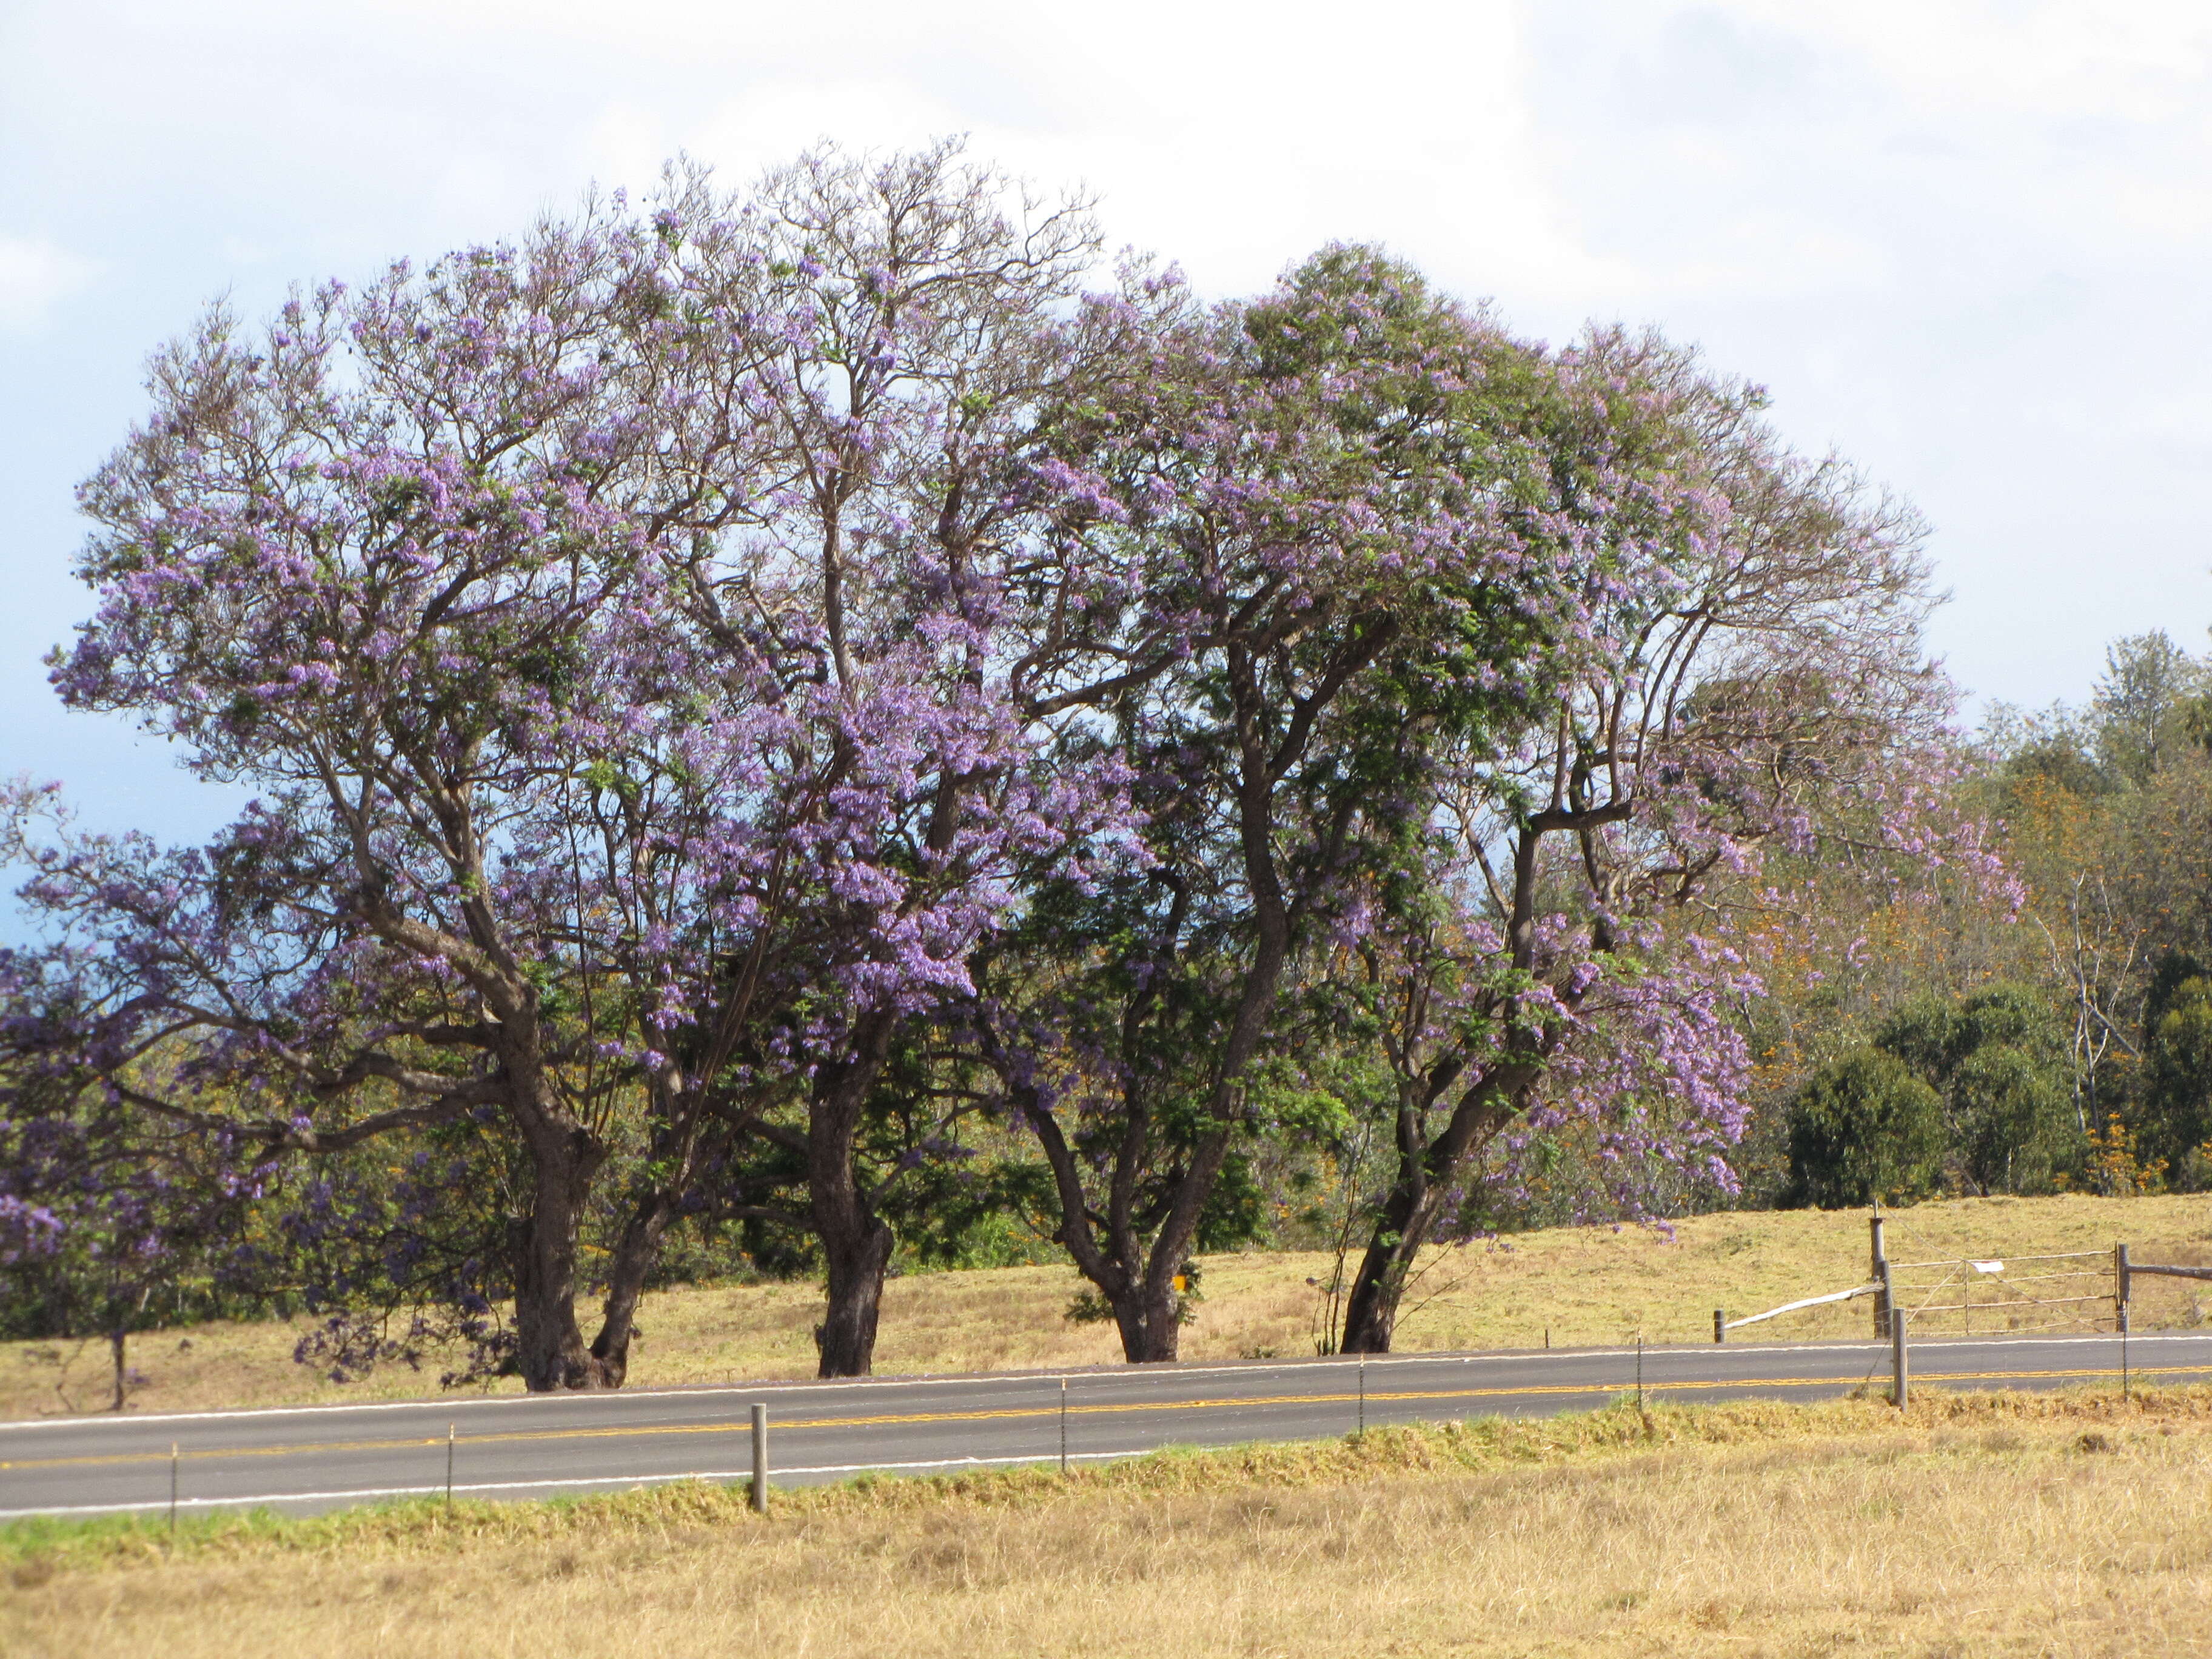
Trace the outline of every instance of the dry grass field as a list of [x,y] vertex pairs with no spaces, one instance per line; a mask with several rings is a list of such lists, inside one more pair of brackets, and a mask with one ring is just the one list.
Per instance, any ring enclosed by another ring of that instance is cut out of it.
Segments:
[[1609,1410],[1578,1418],[1382,1431],[1346,1442],[1160,1456],[1061,1475],[1030,1471],[786,1493],[765,1521],[748,1515],[738,1494],[696,1486],[560,1504],[361,1510],[310,1522],[195,1521],[173,1546],[153,1523],[0,1531],[0,1651],[21,1659],[324,1651],[372,1655],[787,1656],[1362,1656],[1654,1655],[2175,1656],[2212,1652],[2212,1390],[2175,1390],[2124,1403],[2112,1395],[1920,1397],[1905,1419],[1875,1402]]
[[[1859,1281],[1866,1272],[1867,1230],[1863,1212],[1792,1212],[1715,1214],[1678,1223],[1672,1237],[1641,1227],[1556,1229],[1434,1254],[1400,1329],[1402,1350],[1613,1343],[1708,1340],[1716,1305],[1740,1315]],[[1109,1327],[1070,1325],[1062,1316],[1079,1284],[1073,1269],[1055,1267],[920,1275],[894,1281],[887,1294],[877,1364],[881,1374],[1113,1363],[1119,1352]],[[1933,1202],[1892,1213],[1887,1228],[1893,1261],[2104,1250],[2124,1238],[2142,1260],[2212,1262],[2212,1197],[2116,1198],[2063,1197]],[[803,1284],[676,1288],[647,1297],[632,1369],[633,1387],[811,1375],[818,1292]],[[131,1407],[149,1411],[397,1397],[436,1392],[436,1363],[420,1374],[399,1368],[337,1386],[293,1364],[290,1354],[302,1327],[274,1323],[203,1327],[134,1339],[129,1362],[143,1377]],[[1321,1293],[1332,1264],[1327,1255],[1250,1253],[1206,1258],[1197,1321],[1185,1335],[1188,1358],[1312,1353]],[[0,1418],[99,1408],[106,1403],[107,1352],[100,1345],[23,1342],[0,1345]],[[2212,1287],[2147,1279],[2137,1285],[2136,1328],[2197,1324],[2212,1314]],[[1759,1328],[1791,1340],[1867,1333],[1869,1317],[1864,1302],[1791,1316]]]

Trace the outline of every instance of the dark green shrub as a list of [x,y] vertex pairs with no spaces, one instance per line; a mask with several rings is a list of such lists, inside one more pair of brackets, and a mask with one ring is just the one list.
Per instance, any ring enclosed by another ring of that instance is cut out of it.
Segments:
[[2212,1176],[2212,1163],[2202,1151],[2212,1136],[2212,979],[2193,958],[2175,955],[2160,963],[2146,1000],[2146,1083],[2136,1130],[2143,1156],[2165,1159],[2177,1183],[2202,1188]]
[[1996,982],[1956,1000],[1933,995],[1917,998],[1900,1007],[1875,1033],[1875,1047],[1901,1060],[1936,1091],[1942,1100],[1951,1169],[1960,1183],[1980,1192],[2035,1193],[2052,1190],[2057,1175],[2079,1169],[2085,1146],[2074,1109],[2071,1066],[2063,1033],[2045,994],[2030,987]]
[[1795,1202],[1826,1208],[1860,1206],[1875,1200],[1909,1200],[1933,1193],[1942,1176],[1948,1139],[1942,1102],[1935,1090],[1895,1054],[1866,1048],[1823,1066],[1814,1073],[1792,1098],[1789,1116],[1790,1194]]
[[1948,1101],[1954,1150],[1967,1182],[1984,1192],[2036,1193],[2052,1190],[2055,1175],[2078,1163],[2081,1138],[2066,1081],[2022,1048],[2006,1045],[1992,1045],[1971,1052],[1950,1077]]

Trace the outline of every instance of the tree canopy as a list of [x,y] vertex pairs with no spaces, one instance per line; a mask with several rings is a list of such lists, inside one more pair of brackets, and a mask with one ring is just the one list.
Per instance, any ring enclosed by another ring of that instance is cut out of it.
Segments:
[[[681,166],[645,201],[598,198],[518,239],[302,292],[262,325],[217,307],[151,362],[148,416],[83,489],[93,615],[52,666],[66,702],[130,715],[255,800],[206,846],[84,833],[51,787],[16,785],[3,821],[39,939],[0,957],[0,1254],[27,1275],[11,1319],[122,1333],[170,1285],[311,1308],[329,1322],[302,1356],[349,1371],[452,1339],[537,1389],[619,1386],[647,1288],[714,1266],[820,1274],[823,1375],[871,1368],[884,1279],[903,1262],[1063,1250],[1133,1361],[1174,1358],[1200,1251],[1297,1225],[1340,1252],[1325,1346],[1385,1351],[1422,1251],[1539,1214],[1611,1218],[1787,1196],[1823,1204],[2093,1181],[2108,1104],[2180,1180],[2208,1138],[2202,940],[2185,926],[2110,948],[2096,931],[2158,882],[2208,901],[2147,856],[2086,872],[2069,812],[2174,839],[2202,818],[2203,666],[2162,638],[2124,643],[2088,711],[1999,716],[1977,751],[1921,633],[1936,597],[1920,520],[1840,459],[1794,453],[1766,419],[1764,393],[1659,335],[1604,328],[1547,347],[1376,247],[1326,246],[1255,296],[1206,299],[1172,266],[1132,256],[1108,267],[1088,204],[1043,198],[949,144],[882,157],[822,149],[739,191]],[[1933,965],[1884,1003],[1868,940],[1916,927]]]

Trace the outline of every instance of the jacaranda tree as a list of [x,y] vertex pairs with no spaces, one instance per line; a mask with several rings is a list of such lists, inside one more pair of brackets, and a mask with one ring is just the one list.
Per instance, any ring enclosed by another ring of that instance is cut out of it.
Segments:
[[[1789,457],[1757,422],[1756,398],[1660,342],[1601,333],[1563,353],[1519,340],[1371,249],[1328,247],[1255,300],[1206,305],[1176,272],[1133,258],[1106,276],[1084,204],[1042,202],[951,144],[881,158],[820,150],[738,192],[678,167],[647,201],[598,200],[522,239],[299,295],[261,328],[218,310],[153,362],[149,418],[82,490],[95,613],[52,669],[67,702],[131,715],[254,803],[204,848],[83,834],[27,785],[3,817],[41,940],[5,957],[1,1129],[33,1169],[114,1170],[115,1211],[51,1202],[62,1176],[0,1183],[0,1250],[45,1261],[106,1228],[144,1262],[186,1249],[174,1180],[282,1212],[262,1249],[331,1311],[381,1319],[408,1302],[450,1307],[485,1364],[511,1364],[534,1389],[618,1386],[659,1253],[688,1218],[789,1230],[824,1266],[822,1374],[866,1372],[901,1210],[943,1190],[933,1101],[1000,1112],[1037,1148],[1056,1231],[1135,1361],[1174,1357],[1191,1253],[1224,1231],[1262,1143],[1337,1133],[1347,1054],[1388,1096],[1396,1163],[1350,1296],[1345,1347],[1384,1348],[1417,1252],[1466,1224],[1468,1183],[1571,1121],[1614,1156],[1724,1174],[1743,1059],[1726,1010],[1755,987],[1705,918],[1776,896],[1762,850],[1894,860],[1975,853],[1958,825],[1935,831],[1942,684],[1920,655],[1926,580],[1912,521],[1836,465]],[[349,1363],[391,1346],[368,1327],[332,1328]]]
[[1419,1250],[1459,1224],[1486,1152],[1498,1153],[1489,1175],[1512,1182],[1519,1152],[1567,1123],[1583,1125],[1616,1178],[1601,1199],[1632,1215],[1642,1206],[1634,1172],[1655,1158],[1729,1181],[1722,1155],[1742,1127],[1748,1057],[1729,1011],[1759,986],[1728,938],[1729,913],[1751,908],[1787,918],[1792,902],[1760,873],[1769,851],[1870,860],[1893,869],[1960,861],[1984,880],[2001,878],[1975,823],[1954,813],[1941,726],[1950,689],[1925,656],[1919,628],[1932,602],[1917,520],[1838,462],[1792,457],[1761,422],[1755,389],[1710,378],[1690,354],[1655,338],[1601,331],[1561,356],[1551,394],[1533,413],[1559,507],[1540,530],[1579,548],[1594,574],[1592,598],[1556,641],[1542,697],[1512,742],[1488,753],[1467,747],[1440,768],[1423,865],[1380,888],[1370,1006],[1395,1079],[1395,1175],[1377,1201],[1367,1249],[1346,1295],[1342,1351],[1385,1352]]
[[[1042,207],[949,144],[878,161],[817,152],[735,198],[680,174],[653,219],[673,274],[667,309],[638,352],[670,436],[657,458],[651,554],[596,635],[610,689],[569,734],[583,767],[548,829],[540,867],[564,872],[596,858],[610,873],[593,957],[620,970],[636,1021],[631,1042],[658,1100],[656,1160],[634,1225],[650,1232],[693,1201],[804,1226],[825,1261],[828,1308],[817,1335],[823,1376],[866,1373],[894,1234],[859,1149],[865,1113],[903,1024],[969,990],[968,955],[1021,899],[1026,872],[1049,868],[1068,878],[1119,854],[1128,808],[1113,766],[1067,766],[1017,694],[1015,672],[1056,659],[1049,626],[1084,579],[1058,557],[1049,417],[1103,371],[1101,342],[1075,319],[1076,280],[1095,252],[1095,232],[1079,204]],[[804,1206],[783,1212],[744,1188],[748,1140],[804,1166]],[[718,1156],[713,1194],[694,1192],[702,1151]],[[553,842],[590,840],[590,859]]]
[[181,747],[200,774],[262,792],[241,819],[209,848],[159,856],[134,842],[58,835],[23,848],[38,869],[27,895],[82,966],[70,994],[81,1048],[102,1083],[155,1115],[262,1148],[320,1153],[432,1125],[471,1121],[518,1145],[531,1170],[506,1256],[486,1276],[514,1297],[513,1357],[533,1388],[585,1386],[619,1377],[621,1358],[586,1345],[575,1316],[578,1226],[627,1095],[596,1052],[574,942],[595,882],[550,883],[532,859],[545,803],[575,765],[561,736],[577,699],[594,690],[593,635],[635,566],[640,529],[623,489],[660,435],[630,391],[623,344],[660,304],[658,244],[611,207],[595,207],[515,246],[469,249],[418,273],[403,265],[358,292],[331,283],[251,331],[220,310],[153,364],[151,417],[82,493],[96,532],[79,567],[100,605],[53,673],[70,705],[127,712]]
[[1026,946],[999,952],[976,1029],[1020,1118],[1038,1137],[1058,1192],[1057,1234],[1112,1314],[1131,1360],[1175,1357],[1184,1275],[1224,1171],[1264,1133],[1309,1130],[1326,1103],[1291,1073],[1271,1039],[1286,983],[1322,940],[1358,936],[1369,924],[1361,877],[1418,826],[1433,753],[1451,742],[1487,750],[1524,717],[1551,631],[1584,599],[1574,550],[1530,541],[1521,525],[1547,479],[1512,411],[1549,371],[1538,355],[1432,291],[1411,270],[1363,248],[1325,250],[1255,302],[1201,308],[1169,280],[1134,276],[1119,311],[1144,374],[1103,390],[1064,437],[1091,503],[1070,517],[1118,586],[1085,614],[1092,679],[1077,696],[1092,716],[1074,738],[1127,771],[1146,817],[1144,866],[1088,886],[1042,889],[1030,912]]
[[[1021,867],[1073,868],[1118,838],[1122,791],[1110,766],[1070,774],[1034,761],[1006,688],[1034,586],[1014,588],[1052,500],[1036,468],[1036,413],[1082,366],[1082,339],[1060,325],[1091,232],[1079,210],[1036,212],[947,147],[875,164],[817,155],[733,198],[680,172],[644,210],[599,205],[513,248],[475,249],[355,295],[332,285],[251,340],[223,314],[156,363],[156,416],[85,492],[100,535],[83,564],[102,607],[56,676],[76,704],[137,712],[214,775],[269,792],[218,846],[177,854],[64,834],[21,844],[40,873],[31,890],[76,965],[74,1035],[103,1082],[152,1113],[257,1146],[325,1156],[377,1137],[477,1123],[521,1147],[533,1172],[504,1260],[472,1262],[455,1296],[512,1295],[515,1358],[532,1387],[619,1383],[639,1294],[667,1225],[690,1210],[743,1214],[750,1141],[805,1158],[810,1226],[830,1266],[824,1373],[866,1371],[891,1237],[854,1164],[860,1114],[901,1019],[964,986],[969,947],[1016,898]],[[604,1320],[587,1344],[574,1316],[579,1227],[619,1152]]]

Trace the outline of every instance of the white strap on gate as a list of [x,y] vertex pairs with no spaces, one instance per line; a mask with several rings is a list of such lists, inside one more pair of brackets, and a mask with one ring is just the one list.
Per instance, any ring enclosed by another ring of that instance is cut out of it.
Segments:
[[1844,1301],[1880,1291],[1882,1287],[1877,1281],[1844,1291],[1795,1301],[1756,1315],[1725,1322],[1724,1328],[1733,1329],[1759,1322],[1790,1312],[1826,1304]]

